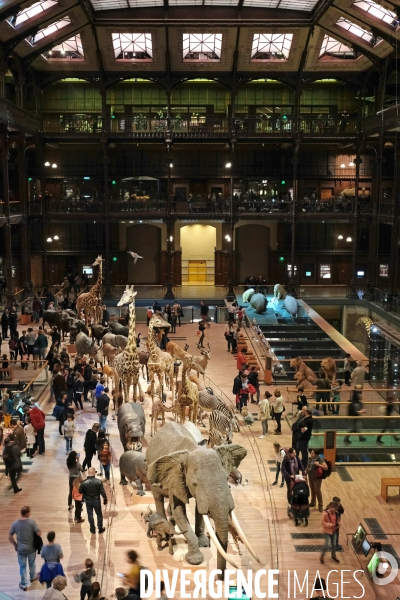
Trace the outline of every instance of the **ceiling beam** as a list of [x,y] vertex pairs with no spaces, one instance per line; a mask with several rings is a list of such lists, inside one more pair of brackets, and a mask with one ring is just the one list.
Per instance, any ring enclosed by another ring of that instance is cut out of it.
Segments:
[[319,20],[322,18],[332,5],[334,0],[323,0],[323,2],[318,4],[317,5],[313,13],[313,25],[317,25]]
[[104,75],[104,65],[102,53],[101,51],[96,28],[94,21],[95,15],[90,4],[85,0],[78,0],[78,4],[79,4],[87,19],[91,27],[91,30],[96,49],[96,58],[103,86],[104,86],[105,82]]

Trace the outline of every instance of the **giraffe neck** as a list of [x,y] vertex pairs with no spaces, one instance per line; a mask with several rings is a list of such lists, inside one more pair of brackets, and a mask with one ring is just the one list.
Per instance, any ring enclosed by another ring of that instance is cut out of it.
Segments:
[[93,286],[90,292],[93,295],[97,295],[98,291],[101,290],[102,286],[102,261],[100,261],[99,267],[99,271],[98,278],[96,282]]
[[136,342],[136,327],[135,301],[133,300],[129,305],[129,329],[128,340],[127,345],[125,351],[128,353],[136,354],[137,347]]
[[189,393],[188,392],[188,387],[186,377],[189,370],[189,369],[187,364],[185,360],[183,363],[182,372],[182,389],[185,394]]
[[150,319],[150,322],[148,332],[148,349],[153,362],[157,362],[158,357],[157,353],[157,349],[158,347],[156,343],[155,338],[153,331],[153,326]]

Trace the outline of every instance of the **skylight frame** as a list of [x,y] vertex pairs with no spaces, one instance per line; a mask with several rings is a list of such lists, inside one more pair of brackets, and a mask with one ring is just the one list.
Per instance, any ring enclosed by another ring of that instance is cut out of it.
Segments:
[[35,17],[42,14],[47,11],[59,5],[58,0],[39,0],[39,1],[22,10],[16,15],[6,20],[13,28],[17,28],[26,23]]
[[[251,55],[251,62],[257,62],[264,61],[266,62],[273,61],[286,62],[289,58],[294,36],[293,33],[278,33],[274,32],[272,33],[254,33],[253,37]],[[261,58],[257,56],[261,54],[270,54],[271,58]],[[282,58],[277,55],[283,55],[283,58]]]
[[[42,55],[45,60],[52,61],[81,61],[85,59],[81,35],[82,34],[78,33],[70,38],[54,46],[43,54]],[[75,53],[80,55],[76,57],[68,56],[69,53]],[[52,56],[52,52],[60,52],[60,56]],[[64,49],[65,56],[61,55]]]
[[385,24],[395,28],[399,25],[392,23],[397,20],[397,14],[389,10],[377,3],[372,0],[354,0],[351,7],[375,19],[380,21]]
[[35,34],[29,37],[26,41],[32,46],[34,46],[44,39],[72,24],[70,17],[66,16],[61,19],[48,25],[44,28],[40,30]]
[[[325,34],[322,42],[319,56],[319,60],[329,59],[333,61],[338,60],[357,60],[360,55],[350,47],[337,39],[326,34]],[[337,54],[341,54],[345,55],[348,53],[353,55],[348,57],[346,56],[337,56]],[[338,45],[338,49],[334,50],[334,45]]]
[[[359,25],[341,16],[336,22],[335,25],[337,27],[341,30],[346,31],[355,37],[361,40],[365,43],[372,47],[376,46],[381,41],[381,38],[376,38],[373,33],[363,28]],[[376,39],[375,43],[372,42]]]
[[[131,32],[117,32],[111,34],[115,60],[119,62],[121,61],[136,62],[153,62],[153,41],[151,33],[145,33],[141,32],[137,33]],[[123,55],[127,53],[138,54],[145,54],[149,56],[143,57],[138,56],[126,57]],[[122,54],[122,58],[117,58]]]
[[254,7],[275,9],[294,10],[304,12],[312,12],[319,0],[244,0],[243,6],[248,7]]
[[[182,33],[182,56],[184,62],[220,62],[222,51],[222,45],[223,33],[208,32],[206,33],[195,32]],[[191,53],[195,56],[190,56]],[[196,55],[200,55],[197,58]]]

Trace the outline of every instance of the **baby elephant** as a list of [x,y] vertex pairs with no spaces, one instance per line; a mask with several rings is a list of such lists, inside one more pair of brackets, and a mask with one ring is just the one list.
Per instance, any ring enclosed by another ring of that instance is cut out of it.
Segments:
[[165,540],[168,544],[170,554],[173,555],[172,537],[175,533],[174,526],[162,515],[156,512],[150,514],[148,521],[148,525],[147,536],[152,538],[152,533],[155,532],[157,539],[157,550],[161,552],[163,548],[161,544],[162,540]]

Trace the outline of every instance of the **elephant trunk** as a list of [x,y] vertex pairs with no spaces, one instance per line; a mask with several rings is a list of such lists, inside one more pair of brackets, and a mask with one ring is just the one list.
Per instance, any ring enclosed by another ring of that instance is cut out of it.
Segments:
[[213,520],[215,525],[215,533],[207,516],[204,516],[204,522],[211,539],[214,543],[218,550],[217,561],[217,568],[224,572],[226,568],[226,563],[229,562],[236,570],[238,567],[227,553],[228,539],[228,527],[229,509],[227,506],[223,511],[219,505],[210,509],[209,514]]

